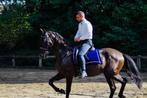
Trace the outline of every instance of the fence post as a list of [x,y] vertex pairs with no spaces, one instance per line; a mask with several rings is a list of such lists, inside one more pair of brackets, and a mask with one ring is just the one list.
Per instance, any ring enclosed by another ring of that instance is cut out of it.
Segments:
[[43,67],[42,66],[42,59],[39,55],[39,68]]
[[15,57],[13,54],[12,59],[12,66],[15,67],[16,66]]
[[141,67],[141,55],[138,55],[137,58],[137,65],[140,71]]

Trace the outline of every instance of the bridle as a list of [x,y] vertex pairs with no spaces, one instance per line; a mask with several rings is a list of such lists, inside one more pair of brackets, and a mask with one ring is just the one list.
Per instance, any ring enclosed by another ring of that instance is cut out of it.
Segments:
[[43,47],[40,47],[40,49],[44,51],[48,51],[48,49]]
[[[61,47],[65,47],[68,46],[68,43],[65,42],[63,37],[57,33],[53,32],[45,32],[45,34],[43,35],[41,35],[41,37],[43,41],[43,42],[47,42],[47,44],[43,43],[45,44],[41,43],[44,45],[48,45],[44,47],[45,46],[41,46],[40,49],[44,51],[43,56],[45,59],[45,55],[48,54],[49,50],[49,47],[53,47],[52,46],[57,43],[55,43],[56,41],[59,45],[59,48],[61,44]],[[71,54],[68,50],[63,56],[62,54],[62,57],[63,59]]]

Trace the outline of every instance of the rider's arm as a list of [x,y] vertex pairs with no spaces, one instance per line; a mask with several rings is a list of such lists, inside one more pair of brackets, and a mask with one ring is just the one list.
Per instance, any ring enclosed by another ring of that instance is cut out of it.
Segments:
[[80,39],[80,27],[78,25],[78,30],[74,38],[75,41],[79,39]]

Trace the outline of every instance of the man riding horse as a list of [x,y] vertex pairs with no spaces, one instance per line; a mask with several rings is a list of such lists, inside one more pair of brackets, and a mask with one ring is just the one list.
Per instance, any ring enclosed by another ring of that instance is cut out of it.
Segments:
[[75,36],[74,41],[79,44],[79,50],[78,57],[82,72],[81,75],[82,79],[83,78],[87,76],[86,69],[86,62],[84,56],[92,46],[93,45],[92,42],[93,35],[92,31],[93,33],[93,28],[91,23],[85,18],[85,15],[83,11],[78,11],[76,15],[76,19],[79,23],[78,28],[78,30]]
[[[79,26],[78,31],[75,37],[75,42],[79,43],[80,45],[79,51],[78,55],[79,55],[80,64],[82,67],[82,78],[86,77],[88,73],[89,78],[91,76],[95,76],[100,74],[103,73],[110,88],[110,94],[109,98],[113,98],[116,88],[115,81],[116,81],[122,84],[121,85],[120,90],[118,94],[119,98],[126,98],[124,95],[124,91],[126,84],[128,81],[128,79],[120,74],[121,69],[122,71],[123,65],[126,69],[126,72],[131,79],[137,86],[139,88],[141,88],[143,82],[139,71],[134,61],[130,56],[112,48],[103,48],[99,50],[100,52],[100,56],[103,62],[102,64],[94,64],[87,66],[87,71],[86,68],[85,60],[84,56],[88,50],[92,47],[92,27],[90,22],[85,19],[85,16],[83,12],[79,11],[76,15],[76,20],[81,23],[79,23]],[[76,77],[77,67],[73,62],[74,53],[73,48],[71,50],[71,46],[65,42],[64,38],[58,33],[57,32],[47,31],[43,29],[40,29],[42,33],[41,32],[41,37],[40,41],[41,41],[40,47],[42,55],[43,56],[47,54],[46,51],[50,50],[52,47],[53,51],[52,51],[56,56],[56,68],[58,72],[55,76],[50,79],[49,80],[49,85],[57,92],[64,94],[66,94],[66,98],[69,98],[69,96],[71,89],[73,77]],[[66,77],[66,90],[61,89],[56,86],[55,86],[54,82],[62,79]]]

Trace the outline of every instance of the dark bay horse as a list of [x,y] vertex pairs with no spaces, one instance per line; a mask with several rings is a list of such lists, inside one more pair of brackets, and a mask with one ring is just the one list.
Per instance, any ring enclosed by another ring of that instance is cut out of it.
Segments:
[[[76,65],[73,64],[72,57],[73,54],[72,49],[64,40],[64,38],[58,33],[50,31],[46,31],[43,29],[41,29],[41,44],[40,48],[43,54],[51,48],[52,48],[56,56],[56,67],[58,71],[58,73],[53,77],[49,80],[49,85],[57,92],[61,93],[66,94],[66,98],[69,98],[69,94],[70,94],[73,77],[77,76],[76,74],[77,70],[78,70]],[[93,65],[87,66],[87,72],[89,77],[92,76],[99,75],[100,73],[104,73],[104,75],[110,88],[111,93],[110,94],[109,98],[113,98],[114,93],[116,89],[115,82],[113,81],[117,81],[121,83],[121,86],[119,94],[118,93],[119,98],[126,98],[123,94],[127,82],[128,82],[126,78],[121,76],[120,73],[121,70],[124,65],[126,67],[126,71],[127,73],[137,86],[139,88],[143,87],[142,86],[142,80],[140,76],[140,73],[137,68],[135,63],[131,57],[127,55],[122,53],[117,50],[110,48],[102,48],[104,49],[100,49],[100,55],[103,62],[103,64],[99,65]],[[56,81],[63,79],[64,78],[66,78],[66,91],[62,89],[60,89],[53,84]]]

